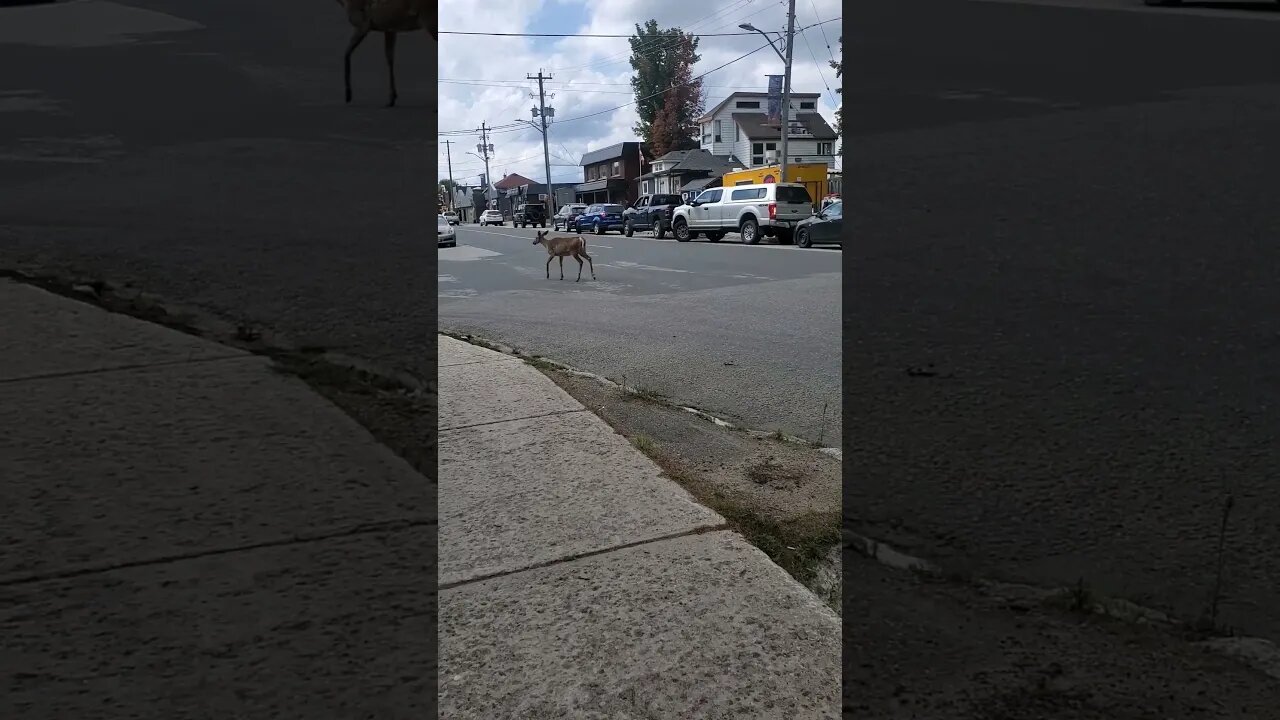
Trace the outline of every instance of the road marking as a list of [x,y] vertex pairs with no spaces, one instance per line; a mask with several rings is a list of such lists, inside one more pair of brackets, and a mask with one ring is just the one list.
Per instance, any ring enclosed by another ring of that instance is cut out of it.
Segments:
[[451,248],[441,248],[439,251],[438,259],[442,261],[457,261],[461,262],[472,261],[488,257],[502,256],[501,253],[473,246],[465,245],[459,245]]
[[615,261],[612,266],[629,269],[669,272],[684,273],[688,273],[692,271],[687,270],[661,267],[648,265],[625,261]]
[[446,274],[438,274],[438,282],[457,282],[457,280],[454,276]]

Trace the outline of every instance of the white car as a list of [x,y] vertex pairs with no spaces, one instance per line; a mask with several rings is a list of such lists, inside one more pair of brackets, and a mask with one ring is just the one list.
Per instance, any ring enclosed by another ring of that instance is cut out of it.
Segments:
[[805,186],[798,183],[761,183],[710,189],[704,191],[691,203],[677,207],[673,212],[672,228],[678,241],[686,242],[700,234],[705,234],[710,241],[716,242],[730,232],[738,232],[744,244],[757,244],[763,236],[776,237],[783,244],[791,244],[794,232],[799,223],[812,215],[812,201]]
[[485,210],[480,216],[479,221],[482,226],[487,226],[491,224],[495,224],[501,226],[504,224],[504,219],[500,211],[496,210]]
[[447,210],[443,214],[451,225],[459,225],[459,217],[457,213],[452,210]]
[[438,247],[456,247],[456,234],[454,229],[445,215],[439,213],[437,222],[438,232]]

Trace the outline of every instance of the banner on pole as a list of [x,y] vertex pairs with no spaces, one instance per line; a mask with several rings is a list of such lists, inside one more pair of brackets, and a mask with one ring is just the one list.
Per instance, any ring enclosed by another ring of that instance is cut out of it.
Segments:
[[768,111],[767,116],[769,125],[776,125],[780,127],[782,122],[782,101],[783,75],[768,75]]

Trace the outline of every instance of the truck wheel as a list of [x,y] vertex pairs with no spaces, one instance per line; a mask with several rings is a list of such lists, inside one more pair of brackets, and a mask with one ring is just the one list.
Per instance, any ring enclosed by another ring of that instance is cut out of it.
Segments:
[[739,230],[743,244],[759,244],[760,238],[758,222],[753,218],[748,217],[742,223]]
[[778,239],[778,244],[785,245],[789,245],[793,243],[793,232],[790,230],[780,230],[776,231],[775,237]]
[[686,221],[678,218],[674,223],[673,228],[673,232],[678,242],[687,242],[692,238]]
[[634,228],[632,222],[628,220],[625,225],[624,230],[624,235],[627,237],[632,237],[634,234]]
[[664,239],[666,233],[666,229],[665,224],[660,221],[655,225],[654,233],[657,239]]

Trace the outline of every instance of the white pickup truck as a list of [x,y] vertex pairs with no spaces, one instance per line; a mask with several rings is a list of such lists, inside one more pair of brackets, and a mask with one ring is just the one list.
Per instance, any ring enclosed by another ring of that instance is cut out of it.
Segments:
[[675,208],[672,218],[672,229],[678,241],[686,242],[700,234],[705,234],[709,241],[717,242],[728,232],[739,232],[743,244],[757,244],[762,236],[771,236],[786,244],[791,242],[796,224],[812,215],[812,201],[804,185],[797,183],[763,183],[710,189],[703,192],[692,203]]

